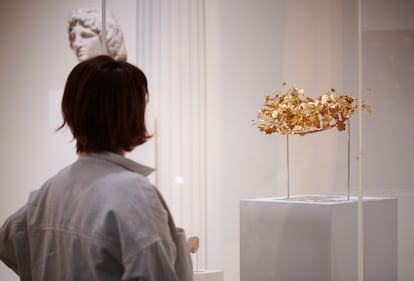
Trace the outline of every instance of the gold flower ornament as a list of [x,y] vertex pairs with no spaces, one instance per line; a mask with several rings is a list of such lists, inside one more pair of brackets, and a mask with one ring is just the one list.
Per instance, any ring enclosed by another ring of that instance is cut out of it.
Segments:
[[[303,90],[295,87],[291,87],[283,94],[277,93],[265,96],[265,101],[257,116],[257,120],[251,122],[261,131],[267,134],[279,133],[282,134],[303,135],[322,131],[336,127],[340,131],[346,130],[346,126],[345,122],[353,115],[357,112],[357,100],[353,97],[349,95],[336,95],[336,91],[333,88],[327,93],[314,99],[307,97],[305,99]],[[362,111],[372,112],[370,106],[362,103]],[[286,83],[282,83],[282,90]]]

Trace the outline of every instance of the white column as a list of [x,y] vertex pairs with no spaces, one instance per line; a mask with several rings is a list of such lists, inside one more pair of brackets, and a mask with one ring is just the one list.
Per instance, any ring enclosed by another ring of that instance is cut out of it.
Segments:
[[164,195],[176,221],[177,225],[184,227],[188,236],[196,235],[200,237],[199,265],[205,267],[206,245],[205,229],[206,201],[206,162],[205,126],[206,118],[205,101],[206,97],[205,86],[204,12],[204,0],[139,0],[137,15],[138,32],[137,39],[137,64],[146,74],[149,80],[150,108],[153,118],[157,121],[156,156],[155,162],[157,167],[156,181],[157,186]]

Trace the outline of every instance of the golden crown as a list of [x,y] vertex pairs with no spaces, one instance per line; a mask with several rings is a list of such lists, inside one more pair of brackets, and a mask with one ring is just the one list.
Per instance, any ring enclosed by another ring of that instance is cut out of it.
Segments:
[[[265,96],[265,101],[257,116],[257,120],[251,121],[259,130],[267,134],[279,133],[282,134],[303,135],[322,131],[336,127],[340,131],[346,130],[346,126],[345,122],[353,115],[357,112],[357,99],[349,95],[343,95],[335,96],[336,92],[333,88],[327,93],[314,99],[307,97],[303,99],[303,90],[295,87],[290,87],[285,94],[277,93]],[[362,103],[362,110],[372,113],[370,106]],[[283,88],[287,83],[282,83]]]

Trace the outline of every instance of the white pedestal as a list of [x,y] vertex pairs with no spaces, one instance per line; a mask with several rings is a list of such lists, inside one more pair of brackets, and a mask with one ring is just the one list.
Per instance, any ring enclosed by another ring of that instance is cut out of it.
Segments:
[[215,270],[197,270],[199,271],[194,271],[194,281],[224,281],[224,273],[223,271]]
[[[304,195],[291,198],[269,198],[245,200],[240,200],[240,253],[241,281],[250,281],[254,280],[267,281],[353,281],[358,279],[358,247],[357,198],[353,197],[349,201],[344,197],[320,196],[310,196]],[[396,281],[398,276],[397,253],[397,199],[380,197],[364,197],[363,205],[364,219],[364,281]]]

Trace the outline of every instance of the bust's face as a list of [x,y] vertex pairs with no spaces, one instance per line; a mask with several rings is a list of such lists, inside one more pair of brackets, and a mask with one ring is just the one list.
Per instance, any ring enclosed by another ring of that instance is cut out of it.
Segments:
[[71,48],[74,50],[77,57],[79,61],[83,61],[90,58],[102,54],[101,48],[101,44],[99,36],[94,32],[90,29],[81,25],[80,23],[76,23],[76,24],[71,30],[69,35]]

